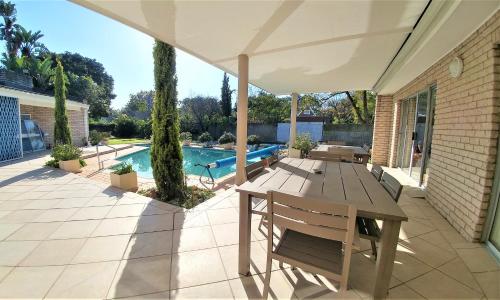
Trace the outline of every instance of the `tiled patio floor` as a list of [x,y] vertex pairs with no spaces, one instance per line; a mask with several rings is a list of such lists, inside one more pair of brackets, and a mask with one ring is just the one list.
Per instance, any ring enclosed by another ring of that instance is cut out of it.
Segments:
[[[111,298],[128,297],[153,298],[259,298],[261,293],[265,260],[265,236],[257,229],[258,217],[252,229],[252,277],[242,277],[237,273],[238,209],[238,195],[231,188],[191,211],[187,211],[131,193],[124,193],[97,182],[58,170],[40,167],[42,159],[32,159],[0,166],[0,298]],[[424,199],[409,197],[416,194],[408,187],[399,202],[411,220],[402,227],[389,298],[499,298],[499,266],[480,244],[467,243]],[[373,283],[375,266],[368,243],[363,243],[361,251],[352,256],[349,292],[339,295],[328,280],[298,270],[280,269],[274,264],[270,295],[277,298],[369,298]]]

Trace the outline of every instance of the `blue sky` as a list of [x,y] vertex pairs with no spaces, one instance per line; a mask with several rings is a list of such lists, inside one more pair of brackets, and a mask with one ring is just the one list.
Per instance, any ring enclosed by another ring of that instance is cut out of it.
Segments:
[[[129,94],[142,90],[153,89],[154,85],[153,77],[152,38],[136,30],[82,7],[67,1],[51,1],[34,0],[30,1],[13,1],[17,9],[18,23],[30,30],[41,30],[44,35],[42,41],[52,52],[77,52],[84,56],[93,58],[102,63],[110,75],[114,78],[117,97],[112,103],[112,108],[121,108],[128,100]],[[192,96],[199,95],[220,97],[220,90],[223,75],[222,71],[184,52],[177,50],[177,68],[179,100]],[[230,75],[230,85],[233,90],[237,88],[237,79]],[[233,102],[237,95],[233,94]]]

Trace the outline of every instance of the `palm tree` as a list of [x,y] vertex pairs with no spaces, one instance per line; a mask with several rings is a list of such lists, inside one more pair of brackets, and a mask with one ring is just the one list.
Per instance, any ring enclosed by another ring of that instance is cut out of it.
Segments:
[[[49,87],[52,82],[52,78],[55,74],[55,70],[52,67],[52,60],[50,56],[42,60],[37,59],[33,59],[30,68],[30,72],[33,78],[33,82],[35,87],[42,91],[46,91]],[[67,76],[64,73],[63,76]]]
[[44,53],[48,51],[48,50],[44,44],[38,41],[44,36],[40,31],[32,32],[31,30],[27,30],[23,27],[19,25],[17,30],[15,32],[15,43],[19,43],[19,49],[21,53],[21,56],[25,57],[30,58],[34,56],[37,57]]
[[21,25],[15,24],[16,20],[16,16],[17,12],[13,3],[0,0],[0,15],[3,19],[3,22],[0,26],[0,39],[5,40],[6,42],[6,48],[8,56],[12,58],[16,56],[19,48],[19,44],[15,42],[16,38],[16,32]]

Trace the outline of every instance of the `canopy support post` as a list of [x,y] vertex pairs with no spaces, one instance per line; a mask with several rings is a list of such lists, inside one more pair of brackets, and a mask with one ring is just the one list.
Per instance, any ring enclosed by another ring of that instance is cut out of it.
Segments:
[[248,107],[248,88],[249,66],[249,57],[245,54],[240,54],[238,57],[238,92],[237,113],[236,158],[236,174],[235,181],[236,185],[240,185],[246,181],[246,176],[245,172],[246,162],[247,138],[247,129]]
[[291,96],[292,100],[291,101],[291,105],[290,126],[289,146],[289,150],[293,148],[295,141],[297,133],[297,129],[296,128],[297,124],[296,119],[297,115],[298,99],[298,94],[296,93],[292,93]]

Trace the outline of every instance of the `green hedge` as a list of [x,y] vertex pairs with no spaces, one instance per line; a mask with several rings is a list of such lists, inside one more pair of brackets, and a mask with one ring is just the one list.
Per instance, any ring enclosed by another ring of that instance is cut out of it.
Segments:
[[94,130],[100,132],[114,132],[116,124],[112,122],[90,121],[89,124],[89,129],[90,131]]

